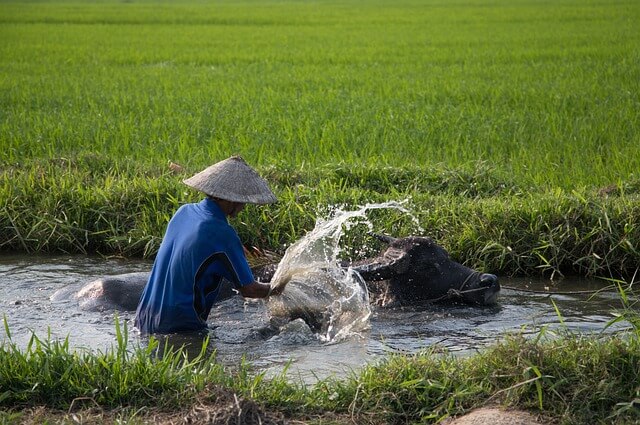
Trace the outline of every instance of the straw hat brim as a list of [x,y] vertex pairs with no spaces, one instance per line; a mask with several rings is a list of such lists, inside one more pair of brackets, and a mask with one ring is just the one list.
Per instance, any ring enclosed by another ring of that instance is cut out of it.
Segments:
[[204,170],[183,181],[187,185],[210,196],[234,202],[256,204],[267,204],[276,202],[277,198],[270,189],[266,181],[240,157],[234,156],[210,166]]

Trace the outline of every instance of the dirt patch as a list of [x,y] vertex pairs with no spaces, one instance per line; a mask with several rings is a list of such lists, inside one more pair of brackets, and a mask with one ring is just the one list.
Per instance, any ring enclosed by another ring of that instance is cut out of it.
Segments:
[[[104,410],[94,404],[89,403],[75,409],[67,412],[41,407],[33,407],[11,412],[0,412],[0,423],[39,425],[43,423],[66,424],[117,424],[121,423],[183,425],[195,424],[212,425],[258,425],[345,424],[366,423],[371,424],[382,423],[380,418],[356,418],[328,412],[322,412],[304,417],[288,418],[283,413],[266,409],[255,401],[238,395],[229,389],[212,385],[200,393],[195,402],[180,409],[168,410],[152,406],[140,408],[130,407],[123,407],[110,410]],[[555,423],[522,410],[507,410],[494,405],[476,409],[462,416],[446,419],[441,425],[536,425]]]
[[218,387],[206,391],[207,398],[194,404],[190,411],[185,415],[179,415],[178,420],[173,420],[163,423],[180,424],[251,425],[283,425],[286,423],[282,415],[278,413],[266,411],[253,400],[240,397],[236,394],[228,390]]
[[515,410],[506,410],[494,407],[487,407],[474,410],[469,413],[462,416],[444,421],[442,425],[539,425],[549,423],[543,422],[535,416],[525,411]]
[[183,425],[187,424],[218,425],[284,425],[292,422],[286,421],[283,414],[266,410],[253,400],[244,398],[225,388],[212,386],[201,393],[206,395],[191,405],[179,410],[168,411],[152,407],[139,409],[127,408],[122,408],[111,410],[103,410],[98,407],[86,407],[73,411],[64,412],[43,407],[35,407],[13,412],[5,412],[4,416],[0,414],[0,423],[4,418],[8,423],[17,424],[68,423],[97,424],[109,424],[125,422],[130,418],[135,418],[133,423],[152,424]]

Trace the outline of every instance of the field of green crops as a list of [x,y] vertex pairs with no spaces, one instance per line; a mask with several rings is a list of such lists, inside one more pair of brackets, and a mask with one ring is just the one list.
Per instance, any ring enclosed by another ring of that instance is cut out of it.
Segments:
[[[411,198],[411,208],[425,232],[432,235],[460,261],[498,273],[564,272],[591,275],[630,275],[640,261],[640,76],[640,4],[636,1],[446,1],[440,0],[362,1],[104,1],[0,2],[0,249],[4,251],[58,251],[153,256],[171,213],[179,204],[199,198],[180,183],[182,178],[232,154],[240,154],[269,179],[282,202],[262,209],[249,208],[235,224],[246,243],[277,251],[309,230],[324,207]],[[391,215],[378,219],[377,230],[398,235],[416,232],[405,220]],[[169,171],[170,161],[186,168],[184,173]]]

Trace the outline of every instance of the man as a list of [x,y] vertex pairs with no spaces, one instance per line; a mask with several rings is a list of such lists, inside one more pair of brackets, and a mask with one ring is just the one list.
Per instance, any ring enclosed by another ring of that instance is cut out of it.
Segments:
[[170,221],[154,263],[151,274],[140,299],[136,314],[135,325],[143,334],[187,332],[200,331],[207,328],[206,320],[219,292],[223,277],[232,282],[243,297],[264,298],[281,292],[282,288],[272,291],[271,285],[256,282],[244,254],[243,247],[236,232],[228,223],[227,217],[236,217],[246,203],[265,204],[276,202],[276,198],[266,183],[242,158],[236,156],[217,163],[188,179],[184,180],[185,184],[204,193],[207,197],[199,203],[187,204],[180,207]]

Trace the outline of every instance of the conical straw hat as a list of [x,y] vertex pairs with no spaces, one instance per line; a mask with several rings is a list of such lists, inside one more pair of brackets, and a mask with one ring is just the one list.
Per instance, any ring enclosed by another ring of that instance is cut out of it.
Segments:
[[257,204],[264,204],[273,203],[278,200],[268,186],[267,182],[263,179],[239,156],[233,156],[211,166],[189,178],[183,181],[187,185],[210,196],[234,202]]

